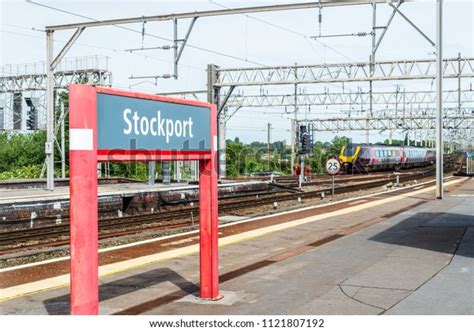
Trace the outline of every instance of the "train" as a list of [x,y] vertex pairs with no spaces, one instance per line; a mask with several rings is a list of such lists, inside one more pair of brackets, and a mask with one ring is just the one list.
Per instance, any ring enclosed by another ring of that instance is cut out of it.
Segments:
[[396,170],[428,166],[434,164],[436,160],[436,156],[435,149],[422,147],[402,146],[375,144],[351,144],[342,147],[339,157],[342,170],[347,173],[362,172],[367,172],[381,170]]

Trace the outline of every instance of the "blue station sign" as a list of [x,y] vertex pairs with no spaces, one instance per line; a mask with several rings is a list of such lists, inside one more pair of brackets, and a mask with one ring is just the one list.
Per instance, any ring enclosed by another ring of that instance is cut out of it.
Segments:
[[139,150],[188,151],[210,151],[211,141],[211,115],[208,107],[183,104],[102,93],[97,93],[97,150]]

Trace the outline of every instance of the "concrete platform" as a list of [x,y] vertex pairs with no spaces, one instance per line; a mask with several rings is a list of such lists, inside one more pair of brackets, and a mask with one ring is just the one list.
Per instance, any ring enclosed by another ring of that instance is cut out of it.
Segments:
[[[98,205],[99,217],[112,217],[150,212],[161,210],[174,203],[198,201],[199,185],[191,185],[184,183],[176,183],[166,184],[158,183],[154,185],[138,182],[129,183],[103,184],[98,186]],[[60,222],[64,218],[69,218],[69,186],[61,186],[55,188],[54,192],[47,191],[41,188],[17,189],[0,189],[0,228],[4,231],[19,229],[36,226],[54,225],[56,221]],[[218,189],[219,196],[250,191],[257,192],[271,189],[269,182],[254,181],[246,182],[230,182],[220,183]]]
[[[220,249],[221,292],[225,295],[223,301],[205,302],[196,299],[195,294],[198,289],[198,256],[192,253],[103,277],[100,282],[100,314],[371,314],[474,314],[474,179],[447,185],[449,191],[443,200],[434,200],[433,188],[416,190],[407,194],[356,204],[348,204],[346,209],[319,217],[296,220],[290,226],[283,222],[280,229],[244,236],[232,241]],[[1,314],[68,314],[68,287],[62,287],[1,302]]]
[[[193,190],[198,189],[198,185],[191,185],[184,183],[168,183],[170,184],[157,183],[153,185],[149,185],[146,183],[120,183],[116,184],[104,184],[98,186],[98,196],[122,195],[131,195],[143,193],[147,193],[167,191],[174,191]],[[42,188],[14,189],[0,189],[0,204],[5,204],[23,202],[29,202],[46,201],[62,199],[69,199],[69,186],[60,186],[55,188],[54,192],[48,191]],[[261,181],[247,182],[229,182],[220,184],[219,187],[228,187],[257,184],[261,184]]]

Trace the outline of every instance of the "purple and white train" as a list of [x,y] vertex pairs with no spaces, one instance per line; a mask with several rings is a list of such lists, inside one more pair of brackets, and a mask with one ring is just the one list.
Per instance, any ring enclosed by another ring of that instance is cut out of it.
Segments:
[[361,144],[349,144],[341,149],[339,158],[343,168],[347,172],[352,172],[357,169],[365,171],[397,169],[404,169],[431,165],[435,163],[435,150],[431,148],[404,146],[381,145]]

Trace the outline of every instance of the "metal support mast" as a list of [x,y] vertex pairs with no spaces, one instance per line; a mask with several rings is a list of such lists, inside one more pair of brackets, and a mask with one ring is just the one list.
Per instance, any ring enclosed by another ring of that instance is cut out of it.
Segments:
[[218,142],[217,146],[218,156],[218,172],[219,178],[225,177],[225,139],[223,142],[222,139],[225,128],[225,122],[223,108],[225,107],[221,107],[219,98],[220,94],[220,87],[216,86],[217,78],[217,66],[213,64],[208,64],[207,71],[207,98],[208,102],[216,104],[218,112],[217,117],[217,129]]
[[220,113],[218,117],[218,142],[219,164],[219,178],[224,178],[226,175],[226,135],[227,113],[227,107],[224,107]]
[[461,53],[458,53],[458,69],[459,73],[458,78],[457,100],[458,104],[458,109],[460,112],[461,108],[461,94],[462,88],[460,71],[461,69]]
[[437,0],[436,5],[436,57],[436,90],[437,94],[436,105],[436,167],[436,196],[439,200],[443,198],[443,129],[442,117],[443,113],[442,92],[443,67],[442,54],[442,18],[443,0]]
[[53,31],[47,31],[46,36],[46,70],[47,78],[46,83],[47,117],[46,129],[47,133],[45,148],[46,158],[47,184],[46,186],[47,190],[54,190],[54,88],[53,63]]
[[[298,85],[296,83],[294,86],[294,120],[292,121],[291,128],[291,162],[290,160],[291,171],[293,171],[296,155],[295,151],[296,147],[296,134],[297,130],[298,110],[298,93],[297,89]],[[295,81],[298,79],[297,70],[296,68],[294,72],[295,77]]]
[[64,179],[66,178],[65,171],[66,158],[65,149],[65,116],[64,102],[61,102],[60,111],[61,111],[60,115],[61,141],[61,178]]
[[[370,79],[374,74],[375,61],[376,45],[376,5],[373,1],[372,6],[372,41],[370,61]],[[373,109],[373,82],[371,78],[369,81],[369,112],[366,111],[367,123],[366,121],[367,126],[366,137],[366,143],[369,144],[370,140],[368,125],[369,119],[372,115]]]
[[267,170],[270,171],[271,171],[271,132],[272,123],[267,123]]

